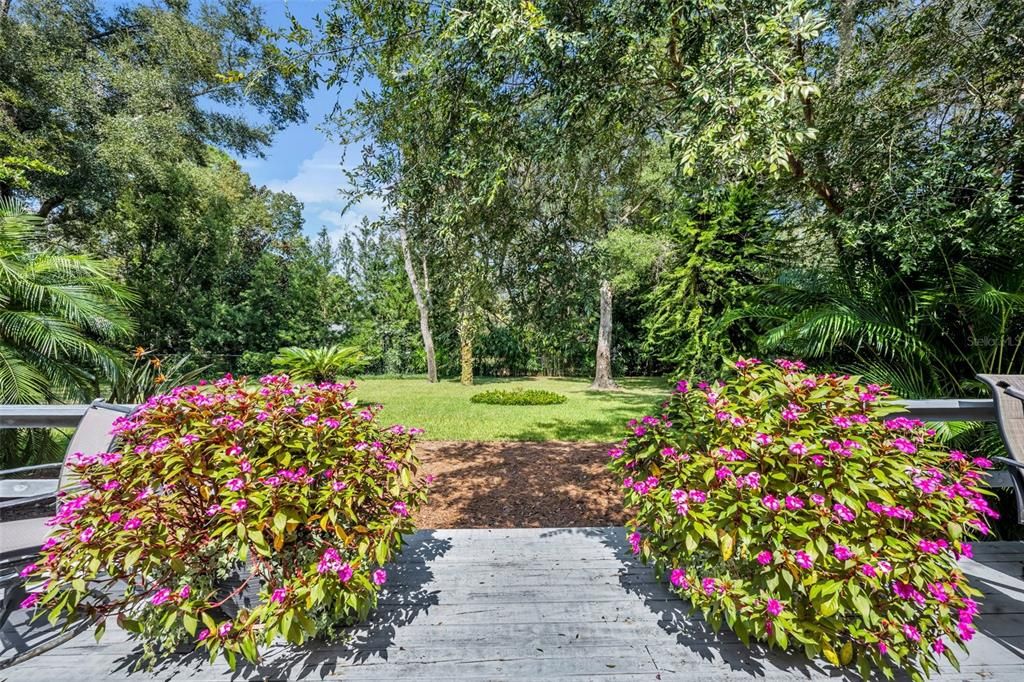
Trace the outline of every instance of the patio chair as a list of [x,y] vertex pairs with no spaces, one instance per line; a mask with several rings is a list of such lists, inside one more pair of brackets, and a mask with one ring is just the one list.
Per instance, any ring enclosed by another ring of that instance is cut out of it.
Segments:
[[991,390],[996,408],[998,425],[1009,457],[993,457],[994,460],[1006,465],[1014,489],[1019,523],[1024,524],[1024,375],[1000,375],[980,374],[976,377],[987,384]]
[[[38,555],[38,550],[48,534],[45,516],[0,522],[0,640],[3,646],[0,664],[2,668],[58,645],[78,633],[78,628],[66,632],[50,627],[45,619],[31,623],[26,615],[19,614],[19,603],[26,595],[19,572]],[[52,500],[56,509],[59,493],[71,491],[79,486],[75,476],[68,466],[68,458],[75,453],[95,454],[108,451],[114,439],[110,432],[115,419],[131,412],[133,407],[115,405],[96,400],[89,407],[81,419],[68,445],[63,462],[22,467],[0,471],[0,512],[8,513],[12,510],[39,505]],[[3,479],[7,476],[47,470],[55,471],[57,477],[45,479]]]

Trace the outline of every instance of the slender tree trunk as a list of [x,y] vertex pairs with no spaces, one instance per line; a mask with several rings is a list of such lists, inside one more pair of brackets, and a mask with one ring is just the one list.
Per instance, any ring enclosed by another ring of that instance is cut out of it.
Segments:
[[[426,357],[428,381],[433,384],[437,382],[437,372],[434,345],[429,320],[429,302],[420,287],[416,272],[414,267],[406,229],[404,225],[399,227],[400,242],[405,268],[413,293],[419,316],[420,329]],[[422,264],[425,283],[429,281],[427,275],[426,261],[424,257]]]
[[474,384],[473,369],[473,340],[474,332],[471,313],[466,304],[463,304],[460,313],[458,332],[460,347],[460,383],[464,385],[470,385]]
[[596,356],[595,376],[590,388],[600,390],[609,390],[619,388],[612,378],[611,355],[612,333],[613,320],[612,315],[613,292],[610,280],[602,280],[600,284],[600,315]]

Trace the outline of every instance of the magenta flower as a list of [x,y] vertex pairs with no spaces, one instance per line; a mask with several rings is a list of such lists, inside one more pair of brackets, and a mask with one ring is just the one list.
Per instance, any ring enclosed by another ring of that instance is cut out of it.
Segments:
[[348,582],[351,578],[353,574],[353,570],[350,564],[346,563],[337,571],[338,578],[344,583]]
[[227,621],[229,622],[222,623],[218,628],[218,634],[220,637],[224,637],[232,630],[233,626],[233,622]]
[[936,639],[932,644],[932,649],[937,655],[942,655],[947,648],[941,639]]
[[627,538],[632,548],[633,554],[640,554],[642,535],[638,532],[633,532]]
[[852,559],[855,555],[848,547],[836,544],[833,551],[835,557],[841,561],[846,561]]
[[920,634],[918,630],[913,626],[909,624],[904,624],[902,630],[905,636],[910,640],[916,642],[920,642]]
[[312,413],[304,418],[301,423],[305,426],[310,426],[318,422],[319,417],[316,413]]
[[38,565],[33,563],[26,566],[18,573],[21,578],[25,578],[38,570]]
[[705,578],[701,581],[702,589],[706,595],[711,595],[716,589],[716,579],[708,577],[710,578]]
[[812,464],[816,467],[821,468],[825,466],[825,458],[821,455],[813,455],[810,457]]
[[91,540],[97,530],[93,527],[88,527],[81,532],[79,536],[79,540],[83,543],[87,543]]
[[811,569],[813,566],[813,560],[805,551],[799,550],[794,555],[794,560],[799,567],[805,569]]
[[820,506],[825,503],[825,499],[822,495],[818,494],[813,494],[808,497],[814,505]]
[[771,495],[765,495],[761,500],[762,505],[771,511],[775,512],[779,510],[781,506],[779,501],[775,497]]
[[230,479],[225,485],[226,488],[232,491],[238,491],[242,489],[245,485],[244,481],[240,478],[236,478]]
[[839,503],[835,503],[833,506],[833,510],[840,521],[847,522],[853,521],[856,515],[851,509]]
[[236,457],[242,454],[243,450],[241,446],[236,443],[228,448],[226,452],[227,456],[232,457]]
[[799,442],[795,442],[789,446],[789,451],[797,455],[802,455],[807,454],[808,450],[807,446],[803,443],[798,441]]
[[113,479],[106,482],[101,486],[104,491],[108,491],[116,489],[120,487],[120,481],[116,480],[117,479]]
[[168,588],[163,588],[156,592],[150,599],[150,603],[155,606],[159,606],[169,600],[171,595],[171,590]]
[[946,584],[938,582],[928,583],[928,590],[935,599],[941,603],[944,603],[948,600],[949,596],[946,590]]
[[383,569],[376,569],[372,574],[372,582],[379,586],[385,584],[387,577],[387,572]]
[[670,573],[670,581],[673,586],[678,588],[687,589],[689,588],[689,582],[686,576],[685,570],[677,568]]
[[784,608],[782,603],[776,599],[772,598],[767,600],[766,607],[766,612],[772,616],[777,616],[781,614]]
[[862,574],[868,577],[876,577],[877,573],[875,568],[869,564],[863,564],[860,568]]
[[270,598],[270,603],[283,603],[287,595],[287,591],[284,587],[275,589]]
[[206,509],[206,514],[209,516],[213,516],[217,514],[217,513],[221,511],[221,506],[217,504],[213,504]]
[[392,511],[398,515],[402,517],[409,517],[409,512],[405,503],[400,501],[396,501],[392,506]]
[[20,608],[29,608],[33,607],[37,603],[40,598],[39,593],[31,593],[20,602]]
[[907,439],[903,438],[896,438],[889,444],[893,447],[907,454],[913,454],[917,452],[917,447]]
[[231,504],[231,510],[236,513],[239,513],[243,511],[247,508],[248,504],[247,500],[241,499]]
[[[334,429],[340,427],[340,422],[336,419],[332,418],[324,419],[324,424],[329,428]],[[409,431],[412,433],[412,430]]]
[[763,565],[767,565],[772,562],[774,557],[772,551],[764,550],[755,557],[759,564]]
[[804,501],[798,497],[787,495],[785,498],[785,505],[788,510],[795,510],[803,508],[805,505]]
[[774,440],[772,436],[765,433],[757,433],[754,439],[758,445],[765,446],[770,445]]

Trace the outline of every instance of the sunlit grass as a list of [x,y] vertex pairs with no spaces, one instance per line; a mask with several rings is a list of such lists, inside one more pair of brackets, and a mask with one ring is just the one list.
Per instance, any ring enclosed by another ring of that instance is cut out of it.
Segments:
[[[430,385],[423,377],[407,378],[365,377],[357,380],[356,397],[362,402],[379,402],[383,404],[382,424],[398,423],[425,428],[424,438],[431,440],[513,440],[532,441],[561,440],[606,442],[623,437],[625,422],[632,417],[650,413],[668,393],[668,384],[664,379],[641,378],[617,379],[623,389],[609,392],[590,391],[588,379],[543,377],[508,379],[480,378],[475,386],[463,386],[456,380],[446,380]],[[568,400],[563,404],[534,406],[491,405],[470,403],[470,397],[475,393],[496,386],[507,388],[528,388],[548,390],[566,395]]]

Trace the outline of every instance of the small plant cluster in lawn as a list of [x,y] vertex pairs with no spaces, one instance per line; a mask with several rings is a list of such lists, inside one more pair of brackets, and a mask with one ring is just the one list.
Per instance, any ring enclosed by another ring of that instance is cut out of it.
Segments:
[[499,405],[547,405],[560,404],[567,401],[567,396],[550,391],[534,389],[519,389],[511,390],[493,389],[475,394],[470,398],[470,402],[477,403]]
[[936,670],[939,654],[957,664],[950,645],[964,646],[973,636],[980,592],[970,587],[955,559],[972,554],[968,534],[989,532],[985,516],[996,517],[982,493],[982,471],[990,461],[943,449],[922,422],[904,417],[886,418],[899,410],[883,386],[860,386],[856,377],[805,373],[803,363],[781,360],[773,365],[742,359],[735,363],[736,377],[712,384],[680,382],[660,414],[631,422],[632,435],[610,451],[611,467],[623,485],[626,506],[634,511],[629,539],[634,551],[650,563],[717,628],[723,619],[745,643],[758,639],[780,647],[801,646],[809,657],[822,656],[834,665],[856,663],[865,679],[874,665],[891,677],[894,668],[906,669],[916,678]]
[[[39,561],[24,570],[31,593],[22,605],[48,612],[51,621],[85,616],[97,621],[99,638],[109,617],[144,639],[147,659],[189,640],[206,649],[212,662],[221,651],[233,667],[238,653],[255,662],[260,645],[281,637],[294,644],[316,634],[330,635],[338,625],[365,618],[387,576],[383,567],[401,547],[403,533],[412,532],[410,515],[426,497],[412,446],[417,429],[379,427],[375,415],[380,406],[360,407],[350,399],[353,383],[295,384],[286,376],[264,376],[255,387],[229,375],[213,384],[185,387],[151,398],[131,415],[114,422],[121,446],[114,452],[77,457],[72,466],[86,489],[63,500]],[[236,610],[230,602],[241,590],[259,588],[258,604]]]

